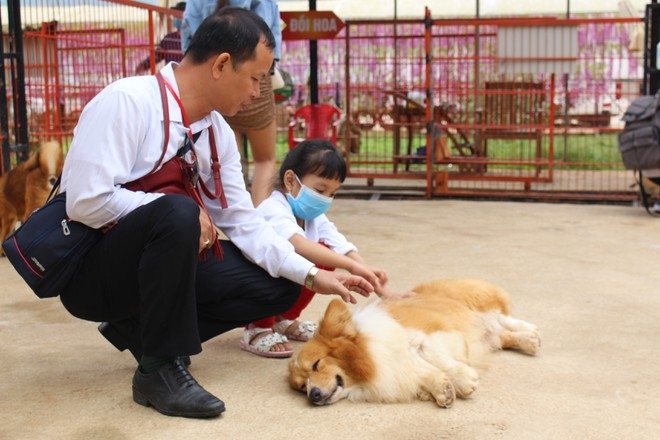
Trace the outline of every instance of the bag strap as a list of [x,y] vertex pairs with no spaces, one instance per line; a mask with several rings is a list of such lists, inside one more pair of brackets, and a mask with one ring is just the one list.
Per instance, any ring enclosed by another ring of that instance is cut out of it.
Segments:
[[166,153],[169,141],[169,133],[170,135],[169,126],[169,107],[167,102],[165,85],[164,80],[161,73],[159,72],[155,74],[159,87],[162,101],[164,124],[164,136],[163,149],[161,155],[159,159],[155,164],[153,168],[147,175],[153,174],[159,168],[163,161]]
[[61,179],[62,174],[60,173],[57,178],[45,202],[43,203],[46,203],[51,200],[58,189],[60,185]]
[[161,73],[159,71],[156,76],[160,91],[162,99],[163,106],[164,126],[164,137],[163,150],[159,159],[154,166],[154,168],[147,174],[153,174],[158,168],[162,163],[168,147],[170,130],[169,132],[169,108],[166,97],[166,93],[164,80]]
[[[214,192],[212,193],[201,179],[199,181],[199,186],[207,197],[211,199],[219,199],[223,210],[228,207],[220,175],[220,165],[216,145],[214,133],[211,125],[208,130],[211,150],[211,157],[212,161],[211,165],[214,181]],[[159,84],[161,95],[164,116],[165,136],[163,151],[159,160],[149,174],[153,174],[161,164],[164,158],[167,149],[169,137],[169,112],[166,91],[166,83],[160,71],[155,75]]]
[[[211,224],[214,224],[212,217],[208,211],[199,191],[200,187],[208,198],[219,198],[223,209],[227,208],[227,204],[220,176],[220,166],[215,143],[215,137],[210,126],[209,131],[211,149],[212,165],[216,194],[212,194],[205,185],[202,179],[199,180],[199,187],[193,187],[191,193],[193,199],[208,217]],[[158,162],[150,174],[154,172],[159,167],[163,160],[168,146],[169,134],[169,113],[166,87],[170,88],[170,90],[181,108],[182,114],[185,124],[190,132],[190,127],[185,115],[183,107],[170,85],[166,82],[160,71],[156,75],[160,90],[164,116],[165,135],[165,139],[161,156]],[[217,236],[212,246],[212,252],[219,260],[223,260],[223,251]],[[194,155],[194,136],[190,135],[192,143],[191,147]],[[206,255],[204,252],[201,259],[205,259]]]
[[216,145],[214,133],[212,127],[208,128],[210,142],[212,163],[211,164],[214,180],[214,187],[215,193],[211,193],[201,178],[199,181],[200,186],[206,196],[212,199],[220,199],[221,205],[223,209],[227,209],[227,203],[220,175],[220,163],[219,163]]

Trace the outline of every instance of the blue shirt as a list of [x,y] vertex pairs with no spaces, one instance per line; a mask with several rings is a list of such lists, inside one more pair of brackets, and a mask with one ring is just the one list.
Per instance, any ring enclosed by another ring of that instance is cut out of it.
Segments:
[[[274,59],[279,61],[281,53],[281,45],[282,37],[280,25],[280,14],[276,1],[272,0],[228,0],[227,6],[240,7],[244,9],[248,9],[261,17],[268,25],[275,38]],[[217,0],[188,0],[183,16],[181,31],[181,44],[183,52],[187,50],[193,35],[203,20],[217,10]]]

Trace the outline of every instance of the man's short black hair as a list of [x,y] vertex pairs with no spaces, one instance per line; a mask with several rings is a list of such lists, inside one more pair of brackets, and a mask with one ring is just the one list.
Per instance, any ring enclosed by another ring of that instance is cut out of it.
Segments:
[[235,7],[226,7],[219,10],[205,19],[194,34],[185,55],[192,58],[195,64],[203,63],[212,57],[225,52],[231,55],[234,69],[240,64],[255,57],[257,45],[264,39],[267,47],[272,50],[275,46],[275,39],[268,25],[256,14],[246,9]]

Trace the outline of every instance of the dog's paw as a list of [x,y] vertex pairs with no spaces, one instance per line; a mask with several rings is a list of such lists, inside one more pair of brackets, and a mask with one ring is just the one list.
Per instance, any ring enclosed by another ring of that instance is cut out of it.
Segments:
[[442,382],[440,387],[433,392],[433,397],[437,405],[444,408],[448,408],[451,407],[456,397],[456,391],[453,385],[450,381],[446,380]]
[[541,342],[540,333],[537,329],[536,331],[525,333],[520,335],[518,339],[519,349],[524,353],[530,355],[535,355],[541,347]]
[[421,401],[429,401],[433,400],[433,397],[429,392],[425,391],[419,391],[417,395],[417,399]]
[[531,330],[524,330],[512,332],[510,331],[504,331],[500,336],[502,349],[513,349],[525,354],[532,355],[532,356],[536,354],[540,348],[541,344],[541,339],[539,330],[535,327],[533,325]]
[[456,397],[456,392],[452,383],[445,375],[438,371],[437,374],[432,374],[426,377],[420,384],[420,388],[417,393],[417,399],[424,401],[435,401],[438,406],[445,408],[449,408],[453,403]]
[[467,365],[463,364],[456,367],[449,374],[453,381],[457,396],[461,398],[465,398],[471,395],[479,386],[479,375],[477,371]]

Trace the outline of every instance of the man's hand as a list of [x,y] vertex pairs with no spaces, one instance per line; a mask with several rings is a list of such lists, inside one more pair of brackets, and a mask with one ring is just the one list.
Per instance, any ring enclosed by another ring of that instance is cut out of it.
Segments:
[[208,215],[201,208],[200,210],[199,217],[200,225],[199,250],[200,254],[204,250],[212,247],[218,235],[217,230],[211,221]]
[[374,291],[374,287],[368,281],[361,277],[343,272],[320,270],[314,278],[313,289],[316,292],[322,294],[334,294],[338,295],[346,302],[355,304],[357,301],[350,291],[355,292],[367,298],[370,293]]

